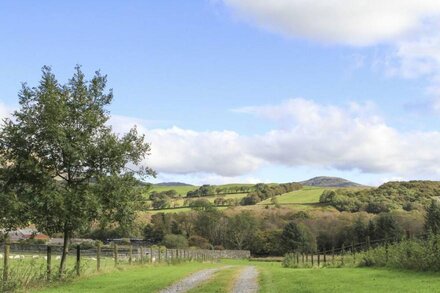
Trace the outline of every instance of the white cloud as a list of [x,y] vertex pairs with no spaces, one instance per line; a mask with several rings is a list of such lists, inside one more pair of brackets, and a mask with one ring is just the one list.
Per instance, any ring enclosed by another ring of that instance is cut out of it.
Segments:
[[13,110],[13,109],[0,101],[0,121],[1,121],[5,118],[6,118],[10,117]]
[[269,183],[266,179],[262,179],[257,177],[249,176],[223,176],[215,174],[209,173],[202,173],[180,174],[175,174],[161,173],[153,180],[149,180],[153,183],[168,182],[180,182],[189,183],[195,185],[212,184],[219,185],[223,184],[240,183],[254,184],[259,183]]
[[223,176],[235,176],[245,174],[255,170],[262,164],[260,159],[247,152],[245,145],[245,139],[235,132],[231,131],[220,131],[198,132],[174,127],[167,129],[154,129],[147,132],[147,136],[152,144],[152,155],[149,161],[152,167],[162,172],[184,174],[201,172],[217,174]]
[[299,36],[322,41],[358,45],[365,45],[397,39],[420,28],[425,19],[440,15],[440,2],[436,0],[349,0],[222,0],[226,5],[231,8],[242,17],[262,27],[291,36]]
[[172,174],[211,174],[216,178],[246,176],[259,168],[269,165],[294,167],[305,166],[316,168],[333,168],[339,170],[357,170],[363,173],[390,174],[394,176],[406,177],[415,175],[420,176],[440,176],[440,132],[401,132],[390,126],[374,112],[374,107],[369,103],[365,105],[352,104],[342,107],[319,104],[313,101],[304,99],[291,99],[280,104],[255,107],[249,107],[235,110],[277,121],[290,121],[285,128],[278,128],[258,136],[244,136],[232,131],[211,131],[199,132],[178,128],[144,130],[152,144],[152,154],[146,163],[161,173]]

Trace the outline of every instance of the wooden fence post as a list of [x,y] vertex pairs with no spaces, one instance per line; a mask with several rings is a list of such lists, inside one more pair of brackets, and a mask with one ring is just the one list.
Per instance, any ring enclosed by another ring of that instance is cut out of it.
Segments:
[[332,265],[334,265],[335,261],[335,249],[333,245],[332,247]]
[[352,251],[353,263],[355,266],[356,262],[356,255],[354,241],[352,241]]
[[314,265],[314,255],[312,251],[311,256],[311,264],[313,268]]
[[118,245],[116,244],[114,244],[114,256],[115,266],[119,265],[118,264]]
[[324,266],[326,266],[326,251],[324,248],[323,255]]
[[101,259],[101,244],[99,241],[97,244],[96,257],[97,255],[97,269],[98,273],[100,271]]
[[345,248],[344,244],[342,244],[341,253],[341,264],[343,267],[344,263],[344,258]]
[[317,258],[318,269],[320,266],[320,252],[318,249],[318,260]]
[[302,264],[304,264],[305,260],[304,252],[301,253],[302,257]]
[[368,235],[366,238],[367,250],[370,250],[371,247],[370,238]]
[[129,263],[131,266],[132,262],[132,253],[133,247],[130,243],[129,250]]
[[46,260],[47,264],[46,266],[47,270],[46,271],[47,277],[47,281],[50,281],[51,277],[51,246],[48,245],[47,248],[47,255]]
[[150,245],[149,252],[150,256],[149,261],[151,264],[153,261],[153,250],[151,246]]
[[[9,240],[10,239],[6,238],[4,248],[4,257],[3,276],[3,288],[5,289],[7,285],[9,275],[9,263],[10,245]],[[7,235],[6,237],[8,237]]]
[[388,245],[388,241],[386,241],[385,244],[385,262],[387,265],[389,258],[389,254]]
[[76,250],[76,272],[77,276],[80,276],[80,264],[81,254],[80,245],[77,245]]
[[159,246],[158,251],[158,263],[162,262],[161,261],[161,250]]

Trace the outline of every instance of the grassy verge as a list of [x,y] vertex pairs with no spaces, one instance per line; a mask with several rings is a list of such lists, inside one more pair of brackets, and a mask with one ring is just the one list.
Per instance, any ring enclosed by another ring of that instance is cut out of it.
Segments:
[[257,264],[260,271],[260,280],[261,292],[269,293],[276,292],[373,292],[438,292],[440,288],[440,274],[436,273],[417,273],[406,271],[366,268],[347,268],[301,269],[289,269],[283,268],[278,264],[266,263],[268,264]]
[[188,263],[177,265],[147,265],[109,273],[87,278],[83,278],[64,284],[59,284],[56,286],[39,290],[36,290],[36,292],[99,292],[154,292],[164,288],[194,272],[199,270],[216,266],[215,264]]

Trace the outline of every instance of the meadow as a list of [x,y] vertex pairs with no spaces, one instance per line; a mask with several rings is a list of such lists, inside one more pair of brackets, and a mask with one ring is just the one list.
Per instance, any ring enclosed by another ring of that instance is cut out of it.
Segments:
[[156,292],[194,272],[208,268],[219,267],[227,265],[227,269],[219,271],[211,278],[188,292],[229,292],[236,277],[245,266],[255,266],[259,272],[258,280],[261,293],[298,292],[436,292],[440,286],[440,273],[424,273],[377,268],[325,268],[299,269],[283,268],[279,262],[271,262],[224,260],[220,263],[184,263],[172,266],[164,265],[148,265],[115,271],[90,277],[81,278],[65,284],[34,291],[39,292]]

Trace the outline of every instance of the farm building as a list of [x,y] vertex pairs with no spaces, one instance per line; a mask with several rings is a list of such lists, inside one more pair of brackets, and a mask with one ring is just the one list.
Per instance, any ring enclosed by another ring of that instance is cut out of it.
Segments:
[[35,229],[31,228],[22,228],[24,229],[19,229],[8,232],[5,232],[5,230],[1,230],[2,233],[6,233],[11,241],[14,242],[30,239],[42,240],[46,241],[50,239],[49,238],[48,236],[39,232]]

